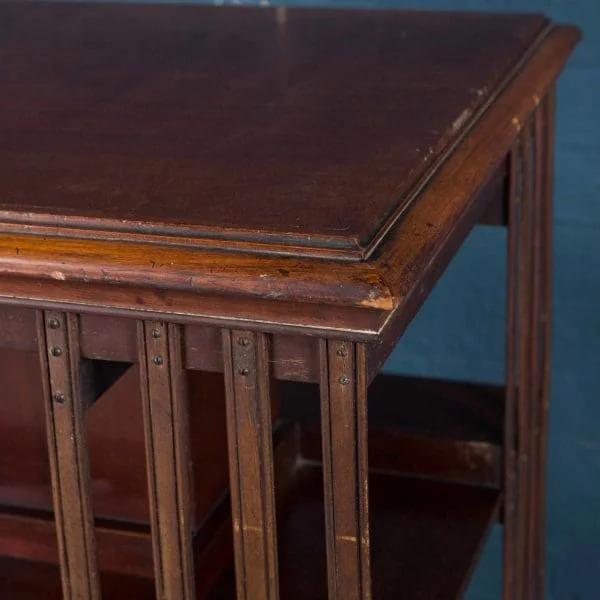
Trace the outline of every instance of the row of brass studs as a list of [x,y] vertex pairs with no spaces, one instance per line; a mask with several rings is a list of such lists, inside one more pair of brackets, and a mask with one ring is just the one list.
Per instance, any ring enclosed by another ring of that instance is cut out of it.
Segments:
[[[246,348],[250,346],[251,342],[248,338],[244,337],[242,337],[238,339],[238,344],[241,346]],[[238,371],[240,375],[246,377],[248,376],[250,372],[248,368],[244,367],[239,369],[239,371]]]
[[[60,392],[55,392],[52,396],[53,400],[57,403],[61,404],[65,402],[66,398],[64,393]],[[48,328],[55,330],[60,328],[60,322],[57,318],[52,318],[48,320]],[[62,356],[63,352],[60,347],[55,346],[50,349],[50,353],[52,357],[58,357]]]

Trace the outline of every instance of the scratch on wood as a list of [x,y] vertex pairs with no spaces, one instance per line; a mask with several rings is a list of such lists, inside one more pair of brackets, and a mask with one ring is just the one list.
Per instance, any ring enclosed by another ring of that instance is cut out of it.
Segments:
[[489,444],[482,442],[469,442],[463,446],[463,452],[470,468],[476,469],[480,463],[487,464],[491,464],[493,461],[493,451]]
[[463,126],[470,116],[473,111],[467,107],[455,120],[452,125],[452,130],[455,132],[459,130]]
[[258,534],[262,535],[264,531],[264,528],[259,526],[245,524],[242,528],[244,532],[260,533]]
[[355,536],[348,536],[338,535],[337,534],[336,539],[340,541],[344,541],[353,543],[357,543],[358,541],[357,537]]

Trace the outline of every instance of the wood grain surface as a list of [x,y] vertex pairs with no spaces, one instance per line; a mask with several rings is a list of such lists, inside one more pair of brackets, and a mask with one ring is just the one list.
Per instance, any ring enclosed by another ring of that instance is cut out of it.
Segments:
[[60,5],[1,3],[0,8],[0,57],[11,56],[11,68],[0,71],[0,143],[1,219],[12,223],[56,225],[77,228],[79,237],[165,237],[183,244],[328,255],[357,259],[367,253],[398,216],[416,184],[435,165],[448,146],[474,122],[481,107],[494,96],[548,24],[542,16],[430,13],[425,25],[422,14],[402,11],[332,11],[324,10],[104,5],[79,3]]

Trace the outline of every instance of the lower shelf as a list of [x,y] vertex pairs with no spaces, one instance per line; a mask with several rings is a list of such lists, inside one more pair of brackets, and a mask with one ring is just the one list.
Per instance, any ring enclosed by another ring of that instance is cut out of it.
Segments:
[[[403,477],[381,473],[372,473],[370,479],[373,599],[378,600],[407,599],[448,600],[460,597],[476,563],[491,526],[495,522],[500,500],[499,492],[491,489]],[[327,600],[322,473],[320,466],[307,465],[300,468],[281,495],[278,507],[280,594],[282,600]],[[233,563],[208,595],[209,600],[235,600]]]
[[[383,473],[371,473],[370,481],[373,599],[378,600],[393,600],[401,596],[407,599],[448,600],[461,597],[499,507],[500,493],[493,489],[405,477]],[[309,463],[298,467],[278,495],[278,519],[280,594],[282,600],[327,600],[322,473],[320,466]],[[12,600],[60,599],[60,580],[57,567],[3,558],[0,562],[0,597]],[[154,598],[154,587],[151,581],[137,577],[108,574],[102,578],[103,599]],[[204,598],[208,600],[235,600],[234,569],[232,560]],[[202,581],[202,573],[197,573],[198,579]]]
[[[0,597],[4,600],[62,600],[61,586],[59,568],[54,565],[7,558],[0,558]],[[153,581],[132,576],[119,575],[112,574],[102,574],[101,578],[102,592],[102,600],[123,600],[128,599],[153,600],[155,596]]]

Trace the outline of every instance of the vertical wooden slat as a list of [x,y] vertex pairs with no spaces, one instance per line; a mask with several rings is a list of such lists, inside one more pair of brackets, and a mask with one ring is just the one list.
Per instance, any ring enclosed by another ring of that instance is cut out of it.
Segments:
[[272,439],[272,429],[268,350],[268,340],[264,334],[245,331],[233,331],[223,330],[223,348],[226,394],[230,480],[237,591],[237,600],[277,600],[279,595]]
[[191,523],[189,429],[185,374],[182,363],[181,327],[161,322],[139,322],[138,329],[139,360],[143,406],[146,446],[148,481],[154,556],[154,565],[157,597],[161,600],[191,600],[195,599]]
[[545,501],[547,438],[550,389],[551,349],[552,275],[553,176],[554,164],[555,89],[552,88],[548,93],[541,107],[543,118],[538,167],[542,175],[541,205],[540,212],[541,246],[540,254],[541,260],[540,270],[542,277],[540,288],[541,299],[540,306],[541,336],[541,362],[539,403],[540,407],[538,452],[539,462],[536,485],[539,491],[539,500],[536,512],[538,534],[536,538],[535,556],[538,566],[536,584],[537,598],[544,599],[545,581],[545,536],[546,520]]
[[517,576],[514,561],[517,551],[517,530],[516,526],[517,486],[516,476],[517,470],[516,445],[517,444],[516,427],[517,411],[516,413],[517,373],[514,367],[518,350],[518,331],[519,331],[516,275],[519,262],[519,231],[522,182],[521,159],[518,139],[511,148],[510,159],[509,216],[507,258],[507,298],[506,389],[504,439],[505,456],[504,477],[504,598],[516,598]]
[[79,340],[78,316],[50,311],[38,311],[37,318],[39,347],[44,393],[50,463],[63,592],[64,600],[98,600],[101,596],[97,567],[94,522],[92,509],[85,420],[86,400],[82,392],[82,379]]
[[531,356],[536,323],[533,307],[535,303],[535,233],[534,174],[532,157],[533,149],[533,123],[529,119],[524,128],[522,134],[522,143],[524,167],[523,174],[523,196],[521,204],[521,218],[520,239],[522,250],[518,267],[519,344],[518,357],[518,480],[519,499],[517,513],[518,529],[517,562],[524,568],[520,589],[523,598],[530,598],[529,591],[532,576],[531,535],[532,472],[534,467],[532,460],[533,426],[532,413],[534,409],[532,394],[534,390],[533,366]]
[[320,349],[321,371],[321,408],[327,559],[329,600],[366,600],[371,598],[370,563],[370,545],[368,503],[367,413],[366,394],[366,371],[364,345],[322,340]]
[[542,217],[544,208],[543,189],[543,123],[542,110],[538,109],[533,115],[532,130],[531,166],[533,183],[531,193],[532,219],[532,265],[530,277],[531,293],[530,311],[531,327],[529,336],[530,406],[530,428],[529,447],[530,485],[528,516],[529,521],[528,544],[529,562],[531,571],[525,593],[526,598],[540,598],[538,593],[539,571],[543,568],[538,559],[538,539],[541,532],[537,513],[543,503],[543,495],[539,485],[540,472],[544,467],[540,453],[541,416],[543,400],[542,375],[543,369],[542,360],[543,354],[542,350],[544,329],[543,300],[545,278]]
[[530,518],[531,472],[532,468],[531,457],[532,422],[531,417],[532,397],[532,373],[530,357],[531,339],[535,321],[532,313],[533,275],[533,211],[532,134],[532,122],[528,121],[523,128],[520,145],[522,172],[519,209],[519,226],[517,234],[519,239],[519,257],[514,274],[516,285],[515,289],[518,319],[517,346],[513,364],[510,368],[514,369],[517,384],[516,423],[517,432],[516,465],[517,487],[515,549],[514,564],[516,579],[515,599],[529,599],[528,591],[532,575],[531,570],[533,566],[530,553]]
[[512,176],[509,228],[508,265],[507,391],[505,440],[506,446],[505,481],[505,547],[504,598],[512,600],[542,600],[544,592],[544,494],[549,375],[550,284],[551,204],[551,126],[545,99],[525,126],[511,158],[512,170],[516,173],[522,172],[522,177]]

